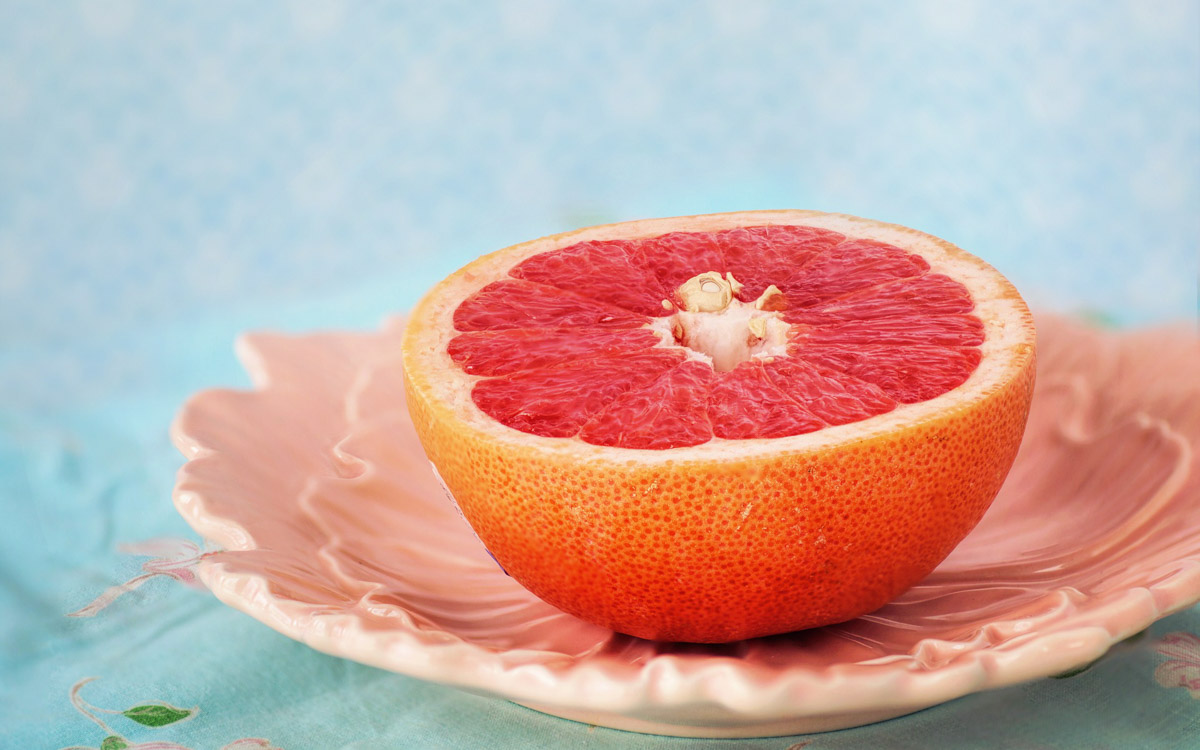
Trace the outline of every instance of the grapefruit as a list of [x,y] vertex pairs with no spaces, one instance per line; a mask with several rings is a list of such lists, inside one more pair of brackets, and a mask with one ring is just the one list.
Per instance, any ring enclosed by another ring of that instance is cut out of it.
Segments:
[[1022,437],[1034,379],[1035,335],[1030,312],[1013,286],[988,264],[943,240],[914,230],[850,216],[803,211],[765,211],[650,220],[596,227],[522,243],[479,258],[436,285],[413,310],[402,345],[406,392],[416,429],[435,470],[482,542],[508,573],[540,598],[573,615],[616,631],[648,639],[721,642],[836,623],[875,610],[928,574],[977,523],[999,490]]

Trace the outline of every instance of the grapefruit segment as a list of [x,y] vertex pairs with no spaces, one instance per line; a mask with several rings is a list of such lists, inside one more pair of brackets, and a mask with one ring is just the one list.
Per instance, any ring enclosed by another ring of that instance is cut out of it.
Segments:
[[881,344],[898,346],[929,344],[947,347],[979,346],[984,340],[983,324],[976,316],[966,314],[922,317],[894,317],[844,321],[811,328],[800,333],[795,340],[804,344],[842,344],[859,346]]
[[603,327],[634,328],[646,324],[646,317],[595,299],[551,286],[512,279],[502,279],[484,286],[462,302],[453,312],[453,329],[460,331],[467,331],[546,327]]
[[674,232],[637,242],[632,251],[640,265],[652,270],[664,291],[670,294],[687,280],[701,273],[709,271],[723,272],[725,265],[724,257],[714,235],[699,233]]
[[871,344],[859,345],[836,344],[832,345],[807,345],[794,351],[796,357],[813,364],[840,371],[877,386],[900,403],[918,403],[935,397],[963,384],[979,365],[981,358],[980,349],[972,347],[941,347],[925,345],[893,346]]
[[701,444],[711,439],[713,431],[706,414],[709,391],[713,375],[713,369],[702,362],[688,361],[668,371],[646,386],[625,391],[609,406],[583,426],[579,437],[585,442],[624,448],[659,450]]
[[546,437],[573,437],[589,418],[603,409],[624,391],[650,383],[662,373],[681,363],[685,357],[681,352],[657,349],[645,352],[576,360],[561,366],[519,372],[509,376],[479,380],[472,389],[472,399],[479,408],[494,419],[514,429]]
[[721,245],[725,263],[724,271],[730,273],[745,286],[737,296],[743,301],[748,302],[759,298],[769,285],[774,284],[782,290],[788,287],[788,282],[816,257],[838,245],[844,238],[842,234],[812,227],[767,225],[729,230],[715,235]]
[[768,378],[793,399],[802,404],[815,417],[831,425],[850,423],[890,411],[897,406],[897,402],[880,387],[843,372],[819,368],[809,363],[790,358],[777,358],[763,365]]
[[403,344],[405,388],[413,421],[428,456],[481,541],[514,579],[561,610],[625,634],[663,640],[726,641],[840,622],[876,609],[928,574],[975,525],[995,496],[1018,450],[1036,370],[1033,319],[1014,287],[990,266],[949,243],[910,229],[843,215],[781,210],[631,222],[535,240],[480,258],[430,290],[410,316]]
[[941,274],[931,273],[886,283],[847,294],[810,307],[787,310],[782,314],[787,321],[811,324],[834,323],[851,320],[891,317],[922,317],[936,315],[971,313],[974,303],[964,285]]
[[669,296],[653,272],[637,262],[638,258],[628,242],[581,242],[559,250],[534,255],[513,268],[509,274],[515,278],[544,283],[564,289],[577,291],[590,297],[643,315],[660,316],[667,313],[661,302]]
[[889,244],[865,239],[853,239],[842,242],[815,258],[796,274],[795,278],[777,286],[788,296],[789,308],[806,307],[862,289],[899,279],[918,276],[929,270],[929,264],[921,257]]
[[562,364],[579,359],[624,353],[650,348],[661,342],[660,336],[645,328],[632,329],[610,328],[516,328],[495,330],[469,331],[454,337],[447,346],[447,353],[466,373],[483,376],[494,376],[511,374],[522,370],[539,369]]
[[709,402],[708,414],[716,437],[728,439],[776,438],[811,432],[828,426],[778,386],[767,374],[761,361],[754,360],[743,363],[733,370],[720,374],[713,386]]

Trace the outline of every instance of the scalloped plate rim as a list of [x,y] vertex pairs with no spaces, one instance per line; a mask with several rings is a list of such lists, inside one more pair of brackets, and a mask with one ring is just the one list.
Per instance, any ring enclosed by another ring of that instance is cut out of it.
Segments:
[[[1152,585],[1125,589],[1106,608],[1118,607],[1120,616],[1100,618],[1090,610],[1082,623],[1061,623],[1045,632],[1033,631],[995,647],[970,648],[933,668],[917,667],[899,657],[886,663],[850,662],[831,665],[815,672],[810,668],[782,668],[768,680],[758,679],[769,669],[755,664],[745,670],[733,657],[660,654],[648,658],[637,670],[640,679],[629,681],[597,665],[549,651],[503,651],[474,644],[454,634],[417,627],[390,631],[363,629],[360,615],[353,610],[331,613],[322,605],[306,604],[270,593],[269,579],[259,574],[232,570],[220,560],[201,560],[199,574],[220,601],[319,651],[410,676],[510,700],[550,713],[633,731],[700,737],[744,737],[773,736],[854,726],[916,711],[972,693],[1058,674],[1093,663],[1120,642],[1162,618],[1200,602],[1200,560],[1184,556],[1172,574]],[[183,429],[183,418],[205,394],[230,389],[214,389],[194,394],[171,425],[172,436],[188,460],[180,470],[174,499],[178,511],[200,536],[224,545],[227,555],[254,549],[252,532],[236,521],[206,512],[203,482],[182,487],[194,459],[220,455],[218,450],[202,446]],[[654,721],[633,715],[649,704],[664,713],[707,704],[724,710],[723,721],[717,723]],[[243,336],[237,350],[255,386],[239,393],[255,395],[272,387],[262,362],[250,354]],[[738,691],[713,687],[732,676],[740,677],[757,700],[736,699]],[[672,672],[674,691],[664,691],[649,676]]]

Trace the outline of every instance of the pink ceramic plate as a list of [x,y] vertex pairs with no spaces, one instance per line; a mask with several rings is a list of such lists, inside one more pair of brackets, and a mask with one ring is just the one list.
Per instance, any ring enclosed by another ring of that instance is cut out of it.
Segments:
[[640,641],[589,625],[540,602],[497,568],[439,487],[408,422],[400,373],[398,320],[381,333],[248,337],[239,347],[258,390],[204,392],[187,403],[175,426],[175,441],[190,460],[181,471],[175,497],[178,509],[201,535],[225,549],[202,563],[201,576],[220,599],[318,650],[406,674],[508,699],[562,717],[637,731],[694,736],[763,736],[812,732],[869,723],[921,709],[968,693],[1063,672],[1086,664],[1154,621],[1200,600],[1200,480],[1193,448],[1200,443],[1200,347],[1187,329],[1107,334],[1056,318],[1042,318],[1038,388],[1023,448],[1006,486],[982,523],[927,580],[874,614],[837,626],[713,647]]

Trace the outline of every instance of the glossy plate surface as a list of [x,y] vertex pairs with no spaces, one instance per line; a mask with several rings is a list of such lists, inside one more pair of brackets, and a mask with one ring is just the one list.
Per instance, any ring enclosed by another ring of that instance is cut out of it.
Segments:
[[543,603],[501,572],[438,484],[408,421],[400,372],[400,320],[376,334],[252,335],[238,343],[256,391],[205,391],[187,402],[174,427],[175,442],[189,459],[176,486],[175,505],[198,533],[223,549],[201,563],[201,577],[222,601],[321,651],[402,673],[508,699],[559,716],[628,730],[689,736],[740,737],[805,733],[864,724],[912,712],[971,692],[1061,673],[1087,664],[1163,616],[1200,601],[1200,476],[1195,449],[1200,441],[1200,346],[1190,328],[1106,333],[1060,318],[1040,317],[1038,385],[1023,448],[1004,488],[983,521],[932,575],[883,609],[842,625],[717,646],[659,643],[630,638],[582,622]]

